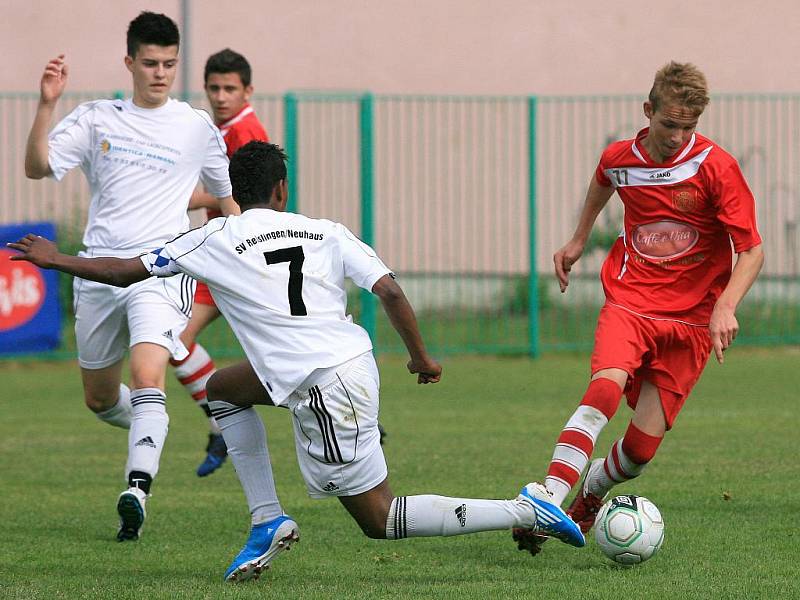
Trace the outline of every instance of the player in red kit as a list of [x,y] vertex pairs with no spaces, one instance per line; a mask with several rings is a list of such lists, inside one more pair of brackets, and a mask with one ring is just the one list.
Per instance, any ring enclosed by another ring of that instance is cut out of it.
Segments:
[[[249,102],[253,89],[251,82],[251,68],[245,57],[229,49],[224,49],[208,58],[204,69],[205,90],[215,121],[225,141],[229,158],[242,146],[253,140],[269,141],[268,136]],[[198,281],[191,318],[180,338],[191,354],[182,361],[172,361],[177,377],[208,417],[210,426],[209,440],[206,448],[207,456],[197,470],[197,476],[207,476],[223,464],[227,455],[227,449],[219,428],[209,409],[206,394],[206,382],[215,371],[215,365],[208,353],[196,340],[200,333],[213,321],[219,317],[220,313],[206,285]],[[198,190],[192,196],[189,209],[206,208],[208,220],[222,215],[217,203],[207,192]]]
[[[559,436],[544,483],[557,506],[563,502],[590,460],[599,433],[616,412],[624,393],[634,414],[623,438],[613,443],[606,457],[593,460],[567,512],[587,533],[607,493],[615,485],[638,476],[654,456],[664,436],[671,427],[713,350],[719,363],[740,329],[734,311],[757,277],[764,260],[756,223],[754,199],[734,157],[694,130],[709,99],[704,75],[694,65],[671,62],[659,70],[643,111],[650,124],[632,139],[614,142],[605,149],[590,185],[580,219],[572,239],[554,255],[555,272],[563,293],[567,289],[571,267],[580,258],[597,217],[616,190],[624,205],[624,229],[603,263],[601,274],[606,300],[599,315],[591,364],[591,379],[582,401]],[[536,554],[546,538],[518,528],[513,535],[520,549]],[[734,266],[731,248],[738,255]]]

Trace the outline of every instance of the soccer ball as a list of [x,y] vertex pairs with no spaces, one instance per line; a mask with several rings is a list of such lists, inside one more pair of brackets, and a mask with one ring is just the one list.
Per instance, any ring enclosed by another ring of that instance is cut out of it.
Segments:
[[602,552],[613,561],[627,565],[633,565],[646,561],[656,553],[664,542],[664,521],[658,509],[648,498],[632,495],[624,495],[612,498],[602,506],[595,519],[595,539]]

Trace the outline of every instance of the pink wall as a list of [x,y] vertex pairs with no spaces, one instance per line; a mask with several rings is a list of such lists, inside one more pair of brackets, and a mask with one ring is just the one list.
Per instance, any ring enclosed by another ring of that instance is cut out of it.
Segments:
[[[632,0],[554,2],[531,0],[371,0],[240,0],[227,3],[191,1],[191,39],[192,81],[196,90],[201,86],[203,61],[211,53],[228,45],[247,55],[254,67],[257,91],[282,92],[291,89],[367,89],[381,93],[488,94],[554,94],[641,93],[647,90],[656,68],[671,58],[693,61],[706,71],[713,91],[800,92],[800,3],[795,0],[765,0],[759,3],[710,0],[680,3],[643,2]],[[72,69],[70,90],[129,89],[130,79],[122,64],[125,26],[142,8],[164,12],[179,20],[180,0],[129,1],[91,0],[54,1],[0,0],[0,38],[5,67],[0,72],[0,91],[36,91],[40,71],[50,56],[66,51]]]

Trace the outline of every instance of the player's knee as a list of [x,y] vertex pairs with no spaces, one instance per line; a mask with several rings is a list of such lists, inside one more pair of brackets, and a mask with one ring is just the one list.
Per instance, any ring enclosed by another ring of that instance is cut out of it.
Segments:
[[616,412],[620,403],[623,391],[616,382],[606,378],[601,377],[591,381],[581,402],[581,405],[590,406],[600,411],[610,420]]
[[214,373],[206,382],[206,392],[208,401],[222,401],[239,406],[249,406],[253,404],[252,402],[246,402],[247,398],[243,398],[241,392],[238,387],[232,384],[231,377],[226,374],[225,369]]
[[206,383],[206,392],[208,401],[224,401],[239,406],[248,406],[253,403],[243,402],[237,387],[231,384],[231,379],[224,370],[214,372]]
[[365,519],[359,520],[358,523],[363,533],[370,539],[386,539],[386,523],[385,518],[381,520],[380,515],[370,515]]
[[110,409],[116,405],[119,398],[118,395],[111,395],[107,396],[86,392],[84,396],[85,404],[93,413],[100,413]]
[[144,370],[140,369],[135,371],[132,368],[131,375],[131,389],[157,388],[163,391],[165,383],[165,370],[158,371],[147,369],[149,370]]
[[220,376],[220,372],[218,370],[206,381],[206,392],[208,401],[226,401],[230,402],[230,399],[226,397],[224,382],[224,378]]
[[147,365],[144,369],[141,363],[135,365],[131,364],[131,389],[157,388],[163,391],[165,386],[166,360],[163,365]]
[[393,497],[385,482],[376,489],[371,490],[367,493],[354,498],[341,497],[340,500],[366,536],[372,539],[386,539],[386,528]]

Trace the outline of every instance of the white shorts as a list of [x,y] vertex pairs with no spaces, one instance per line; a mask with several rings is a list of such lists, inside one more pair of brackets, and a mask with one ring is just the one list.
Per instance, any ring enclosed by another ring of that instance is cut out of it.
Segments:
[[288,406],[292,413],[298,463],[311,497],[350,496],[371,490],[386,479],[388,472],[381,446],[378,425],[379,395],[379,373],[372,353],[368,352],[336,368],[317,371],[297,390],[289,397]]
[[76,340],[80,367],[87,369],[101,369],[120,361],[129,347],[142,342],[154,343],[166,347],[177,361],[189,355],[179,338],[188,323],[196,281],[183,274],[164,279],[150,278],[124,288],[117,287],[76,278],[73,283]]

